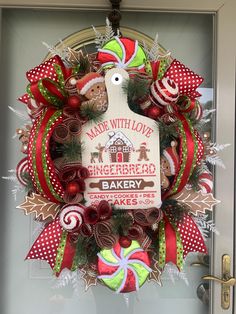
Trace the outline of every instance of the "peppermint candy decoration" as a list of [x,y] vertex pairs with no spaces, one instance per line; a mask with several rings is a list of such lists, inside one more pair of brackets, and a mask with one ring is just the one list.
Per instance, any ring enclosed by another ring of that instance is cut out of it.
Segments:
[[213,188],[213,177],[211,173],[206,171],[204,172],[202,172],[199,176],[199,186],[202,193],[207,194],[212,192]]
[[103,49],[98,49],[97,60],[101,63],[103,67],[114,66],[126,69],[129,68],[143,69],[145,65],[146,55],[143,49],[139,44],[137,40],[133,40],[129,38],[122,37],[122,38],[116,37],[108,42],[101,48]]
[[29,173],[28,166],[28,158],[26,157],[22,159],[18,164],[16,168],[16,174],[17,178],[22,185],[27,186],[27,181],[24,175]]
[[198,121],[202,118],[203,110],[201,105],[197,99],[195,102],[195,106],[193,110],[191,111],[190,116],[191,117],[195,119],[197,121]]
[[160,80],[156,80],[156,81],[152,83],[150,91],[150,98],[153,103],[159,107],[164,107],[168,105],[168,104],[172,104],[176,102],[179,96],[179,89],[177,84],[172,80],[168,78],[164,78]]
[[70,205],[63,208],[60,214],[59,220],[62,227],[64,229],[69,232],[77,232],[79,228],[83,222],[83,215],[84,211],[83,207],[76,205]]
[[136,291],[143,285],[151,271],[149,257],[147,253],[142,249],[137,241],[132,241],[131,245],[127,248],[122,248],[118,242],[112,249],[103,249],[98,255],[98,271],[99,275],[98,278],[107,286],[118,293],[123,293],[127,292]]
[[36,119],[41,113],[44,108],[44,104],[39,102],[38,102],[32,98],[29,98],[28,102],[27,100],[27,110],[29,115],[31,119]]

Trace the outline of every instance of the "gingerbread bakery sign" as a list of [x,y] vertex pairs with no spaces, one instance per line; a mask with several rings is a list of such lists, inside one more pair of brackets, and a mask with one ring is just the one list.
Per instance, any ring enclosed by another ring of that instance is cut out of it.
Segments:
[[[85,199],[87,200],[87,205],[94,204],[102,200],[106,200],[118,207],[124,209],[132,209],[152,207],[153,206],[158,207],[161,203],[160,170],[159,133],[154,121],[148,118],[136,114],[129,109],[127,102],[127,98],[122,89],[122,83],[129,77],[125,70],[116,68],[108,71],[105,77],[105,81],[108,97],[108,109],[103,115],[103,120],[99,123],[88,123],[84,126],[81,138],[84,145],[84,149],[82,153],[83,165],[89,169],[90,176],[86,181]],[[96,78],[94,84],[93,91],[96,87]]]

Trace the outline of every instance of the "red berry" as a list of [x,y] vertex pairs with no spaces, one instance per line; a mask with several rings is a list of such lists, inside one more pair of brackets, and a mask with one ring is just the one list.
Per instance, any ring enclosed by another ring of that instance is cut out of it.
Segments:
[[119,243],[121,247],[126,248],[128,248],[131,244],[132,242],[133,241],[125,236],[121,236],[119,239]]
[[67,100],[67,104],[70,108],[74,109],[78,109],[80,107],[81,103],[80,97],[76,95],[71,95],[73,96],[69,96]]
[[154,105],[151,105],[147,110],[147,116],[152,119],[157,120],[157,118],[161,115],[161,111],[163,111],[158,107]]
[[66,187],[66,190],[69,195],[74,195],[78,193],[79,191],[80,193],[80,188],[79,184],[75,181],[72,181],[68,183]]

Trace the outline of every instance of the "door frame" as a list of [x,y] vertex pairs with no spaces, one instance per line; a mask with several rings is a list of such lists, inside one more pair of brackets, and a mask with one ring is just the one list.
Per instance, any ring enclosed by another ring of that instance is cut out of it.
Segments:
[[[212,60],[216,60],[214,69],[215,85],[216,89],[215,98],[217,112],[216,117],[216,129],[215,138],[218,143],[231,143],[230,148],[222,152],[221,156],[226,166],[226,169],[217,168],[215,185],[216,197],[221,200],[215,211],[215,218],[218,229],[222,232],[222,236],[215,241],[216,244],[212,253],[213,258],[212,267],[213,274],[217,276],[221,276],[221,258],[223,254],[228,254],[232,257],[231,274],[235,276],[234,268],[235,262],[235,252],[234,248],[236,242],[234,228],[235,230],[234,204],[235,194],[235,165],[234,161],[235,141],[235,71],[236,41],[232,39],[236,26],[235,12],[236,12],[236,0],[200,0],[196,1],[182,0],[136,0],[135,3],[131,0],[124,0],[121,4],[121,10],[128,11],[158,12],[163,11],[168,12],[211,13],[215,15],[216,22],[215,41],[215,55]],[[65,5],[64,0],[0,0],[0,8],[23,8],[67,10],[105,10],[110,9],[110,4],[108,0],[68,0]],[[213,304],[212,313],[217,314],[236,314],[236,293],[231,289],[232,297],[234,294],[234,301],[229,310],[223,310],[220,308],[221,288],[219,284],[213,284],[212,295],[213,293]]]

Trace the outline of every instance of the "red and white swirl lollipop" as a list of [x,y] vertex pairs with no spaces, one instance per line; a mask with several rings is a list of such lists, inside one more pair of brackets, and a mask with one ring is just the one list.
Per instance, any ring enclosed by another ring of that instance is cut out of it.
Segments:
[[168,78],[163,78],[163,79],[153,82],[150,89],[150,98],[153,103],[158,106],[162,108],[163,107],[176,102],[179,96],[179,88],[177,84],[172,80]]
[[28,174],[29,170],[28,169],[28,158],[26,157],[22,159],[18,164],[16,168],[16,174],[17,178],[22,185],[27,186],[27,181],[25,177],[25,174]]
[[204,172],[202,172],[199,176],[199,185],[200,189],[204,194],[211,193],[213,188],[213,178],[211,173],[206,171]]
[[59,220],[62,227],[64,229],[69,232],[77,232],[80,226],[82,225],[83,221],[84,208],[82,206],[76,205],[68,205],[70,206],[65,206],[62,210],[60,214]]

